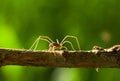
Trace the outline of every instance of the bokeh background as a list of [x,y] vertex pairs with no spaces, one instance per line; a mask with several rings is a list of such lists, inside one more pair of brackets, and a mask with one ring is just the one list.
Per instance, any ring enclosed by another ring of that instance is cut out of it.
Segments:
[[[120,38],[119,40],[120,34],[120,1],[118,0],[0,0],[0,48],[26,49],[29,49],[30,47],[39,35],[48,36],[53,40],[58,39],[61,41],[66,35],[70,35],[77,36],[79,40],[80,44],[82,50],[88,50],[92,49],[93,46],[96,45],[106,48],[116,44],[120,44]],[[111,68],[113,69],[107,68],[102,68],[98,70],[100,71],[96,73],[95,68],[55,68],[37,67],[9,66],[5,66],[0,68],[0,81],[120,81],[120,71],[119,69]],[[48,45],[49,44],[44,41],[40,41],[39,45],[37,49],[42,50],[46,50],[48,49]],[[75,40],[71,40],[71,41],[75,46],[77,50],[77,48],[75,44]],[[71,49],[69,45],[66,46],[70,49]]]

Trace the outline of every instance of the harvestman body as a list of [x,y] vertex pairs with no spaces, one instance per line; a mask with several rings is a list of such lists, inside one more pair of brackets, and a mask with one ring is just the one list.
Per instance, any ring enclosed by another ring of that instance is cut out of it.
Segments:
[[79,42],[77,37],[68,35],[67,36],[66,35],[60,43],[57,38],[55,43],[50,37],[46,36],[39,36],[30,48],[31,50],[34,46],[34,51],[36,49],[40,40],[43,40],[49,43],[49,51],[62,50],[60,49],[65,48],[67,51],[67,47],[63,46],[66,42],[67,43],[70,44],[73,50],[75,50],[72,43],[71,42],[66,40],[68,38],[74,38],[75,39],[78,46],[79,51],[80,49],[80,47]]

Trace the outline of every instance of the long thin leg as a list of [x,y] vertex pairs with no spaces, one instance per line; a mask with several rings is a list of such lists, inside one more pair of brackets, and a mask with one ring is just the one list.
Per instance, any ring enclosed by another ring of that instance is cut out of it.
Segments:
[[69,41],[65,41],[61,44],[69,43],[71,46],[73,50],[75,50],[72,43]]
[[36,49],[38,45],[40,40],[43,40],[48,42],[49,43],[50,43],[47,39],[39,38],[35,45],[35,48],[32,50],[35,50]]
[[72,38],[76,39],[76,42],[78,46],[79,51],[80,49],[80,45],[77,37],[76,36],[72,36],[69,35],[65,36],[61,42],[62,45],[64,41],[68,38]]
[[35,44],[35,46],[33,50],[35,50],[37,47],[40,39],[39,38]]
[[66,49],[64,50],[67,50],[67,47],[65,46],[61,47]]
[[47,39],[51,42],[54,42],[50,37],[46,36],[39,36],[39,38]]
[[37,41],[38,43],[38,37],[29,49],[30,50],[33,48],[36,43]]
[[60,44],[58,39],[56,39],[57,44]]
[[43,40],[49,42],[47,43],[51,43],[46,39],[40,38],[36,40],[30,48],[31,50],[34,46],[34,51],[37,47],[39,42],[39,40]]
[[[52,40],[48,38],[50,37],[44,36],[39,36],[32,45],[29,49],[32,49],[35,45],[34,51],[37,47],[39,42],[39,40],[43,40],[48,42],[49,43],[53,42],[52,41]],[[51,40],[51,41],[50,42],[50,40]]]

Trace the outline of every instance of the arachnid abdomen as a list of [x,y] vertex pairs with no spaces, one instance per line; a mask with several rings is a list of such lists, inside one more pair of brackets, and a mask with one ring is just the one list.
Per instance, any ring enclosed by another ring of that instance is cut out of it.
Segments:
[[54,42],[49,44],[49,48],[51,48],[55,50],[57,49],[61,49],[62,47],[62,45]]

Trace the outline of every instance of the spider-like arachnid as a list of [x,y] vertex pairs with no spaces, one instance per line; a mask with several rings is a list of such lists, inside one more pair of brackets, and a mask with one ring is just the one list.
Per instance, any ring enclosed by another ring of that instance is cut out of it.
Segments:
[[34,46],[34,51],[36,49],[40,40],[43,40],[48,42],[49,44],[49,51],[60,50],[63,48],[65,48],[67,51],[67,47],[63,46],[66,42],[67,43],[70,44],[73,50],[75,50],[72,43],[71,42],[66,40],[68,38],[72,38],[76,39],[76,42],[78,46],[79,51],[80,49],[80,47],[79,42],[77,37],[68,35],[67,36],[66,35],[60,43],[57,38],[55,43],[50,37],[46,36],[39,36],[30,48],[31,50]]

